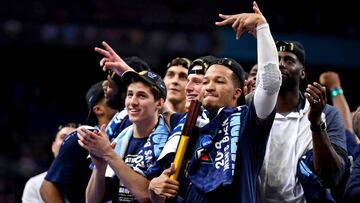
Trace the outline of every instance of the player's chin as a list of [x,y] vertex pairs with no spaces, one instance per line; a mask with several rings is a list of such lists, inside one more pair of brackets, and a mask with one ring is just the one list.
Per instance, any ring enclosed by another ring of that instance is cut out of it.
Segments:
[[202,104],[203,102],[203,105],[207,108],[217,108],[215,107],[219,106],[219,100],[213,97],[209,98],[204,98]]

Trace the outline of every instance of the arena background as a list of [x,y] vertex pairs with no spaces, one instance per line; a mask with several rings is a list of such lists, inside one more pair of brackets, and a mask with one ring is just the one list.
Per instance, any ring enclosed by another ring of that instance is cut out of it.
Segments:
[[[246,33],[238,42],[232,30],[228,28],[218,28],[214,26],[218,13],[231,14],[242,12],[251,12],[252,0],[210,0],[206,1],[192,0],[134,0],[130,1],[72,0],[54,1],[40,0],[34,1],[14,0],[2,2],[0,8],[0,42],[1,72],[0,76],[1,90],[0,126],[2,139],[0,143],[0,202],[20,202],[23,188],[28,178],[46,170],[52,161],[52,156],[50,147],[57,125],[71,121],[83,123],[87,112],[85,97],[86,90],[95,82],[106,78],[98,64],[101,57],[93,50],[104,40],[113,46],[120,56],[124,57],[134,55],[141,57],[150,63],[151,67],[163,75],[166,64],[173,56],[184,56],[193,59],[199,56],[210,54],[235,58],[248,71],[256,61],[256,40]],[[306,49],[306,65],[309,75],[309,81],[316,81],[321,71],[334,70],[340,74],[343,88],[352,111],[360,104],[358,93],[360,70],[359,50],[360,44],[360,18],[357,10],[352,1],[343,2],[293,1],[277,0],[279,1],[258,1],[261,10],[268,20],[275,40],[290,39],[302,41]]]

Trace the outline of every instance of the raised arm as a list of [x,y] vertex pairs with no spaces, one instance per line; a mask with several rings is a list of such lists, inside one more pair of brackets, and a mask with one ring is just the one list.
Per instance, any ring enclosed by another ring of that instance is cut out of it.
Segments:
[[112,47],[105,42],[102,42],[102,44],[104,48],[95,47],[95,51],[103,55],[103,57],[100,62],[100,66],[102,67],[103,71],[111,70],[115,72],[117,75],[121,76],[123,72],[130,70],[134,70],[124,62],[122,58],[112,49]]
[[326,87],[330,92],[331,94],[331,98],[333,105],[339,112],[344,122],[344,125],[345,129],[352,133],[354,133],[353,129],[352,120],[352,116],[346,99],[343,93],[342,89],[339,75],[337,73],[330,71],[321,74],[319,78],[320,83]]
[[281,83],[281,74],[279,68],[277,49],[266,20],[259,9],[255,1],[254,0],[253,5],[254,13],[245,13],[233,15],[224,15],[220,14],[220,17],[224,19],[222,22],[217,22],[216,25],[221,26],[229,24],[232,24],[232,28],[236,31],[236,36],[238,39],[243,32],[250,32],[256,36],[257,40],[258,64],[257,83],[254,95],[254,104],[258,118],[265,119],[268,117],[275,107],[276,102]]

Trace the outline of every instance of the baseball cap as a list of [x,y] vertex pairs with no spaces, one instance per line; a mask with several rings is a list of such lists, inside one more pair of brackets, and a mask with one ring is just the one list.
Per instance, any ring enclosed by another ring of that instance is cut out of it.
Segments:
[[89,89],[86,94],[86,100],[89,111],[88,114],[86,121],[87,126],[88,125],[92,125],[92,126],[97,124],[97,120],[96,116],[92,110],[93,107],[103,98],[104,98],[104,93],[102,85],[103,80],[92,85]]
[[276,44],[277,50],[280,51],[285,51],[290,52],[296,55],[300,62],[304,65],[305,65],[305,50],[303,46],[300,42],[296,41],[277,41]]
[[244,70],[240,64],[236,61],[234,59],[228,58],[219,58],[212,64],[217,64],[225,66],[234,72],[234,74],[238,77],[241,82],[241,87],[243,87],[244,74]]
[[[150,67],[147,62],[136,56],[130,56],[132,57],[127,57],[123,59],[125,63],[126,63],[137,72],[140,72],[146,70],[150,70]],[[124,84],[121,79],[121,76],[117,75],[114,71],[110,70],[108,70],[108,74],[112,80],[116,83],[118,87],[120,87],[125,86],[122,84]]]
[[188,70],[188,75],[193,74],[200,74],[204,75],[209,66],[215,62],[216,62],[217,58],[213,56],[209,55],[205,56],[203,56],[196,59],[192,62]]
[[167,93],[166,87],[161,77],[157,74],[156,73],[149,70],[145,70],[138,73],[139,72],[131,71],[127,71],[123,73],[122,78],[122,79],[127,86],[133,81],[131,80],[135,78],[137,79],[153,86],[159,90],[161,94],[161,96],[165,101]]

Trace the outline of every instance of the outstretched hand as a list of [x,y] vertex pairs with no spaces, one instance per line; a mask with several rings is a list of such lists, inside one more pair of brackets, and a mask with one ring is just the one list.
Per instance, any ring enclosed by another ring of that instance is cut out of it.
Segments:
[[95,47],[95,51],[103,55],[103,57],[100,62],[100,66],[102,67],[103,71],[111,70],[115,72],[119,75],[121,76],[123,72],[130,70],[132,70],[132,68],[126,64],[120,56],[114,51],[110,45],[109,45],[104,41],[103,40],[102,44],[104,48]]
[[236,33],[236,39],[239,39],[241,35],[245,32],[249,32],[255,36],[256,38],[256,27],[267,22],[265,18],[262,14],[256,2],[254,0],[253,5],[253,9],[254,13],[243,13],[231,15],[218,14],[220,15],[218,16],[224,20],[214,23],[218,26],[224,26],[230,24],[232,24],[232,28]]

